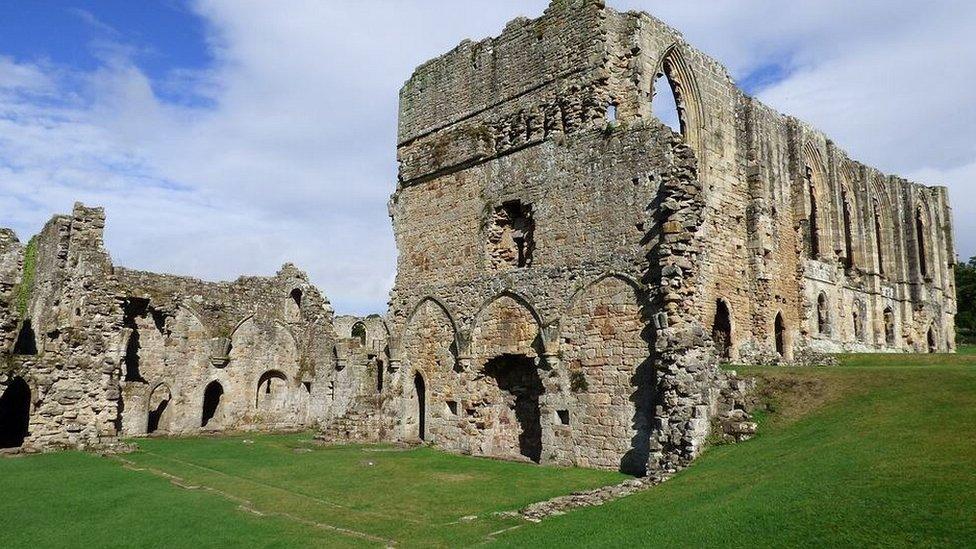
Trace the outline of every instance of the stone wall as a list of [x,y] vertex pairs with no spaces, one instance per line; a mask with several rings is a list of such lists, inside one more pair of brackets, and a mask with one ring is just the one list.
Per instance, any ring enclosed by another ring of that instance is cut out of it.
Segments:
[[[954,301],[948,268],[952,261],[951,226],[945,192],[887,176],[851,160],[820,133],[743,95],[721,65],[687,44],[679,33],[645,13],[617,13],[598,0],[555,0],[538,20],[516,19],[498,37],[471,42],[419,67],[401,91],[398,186],[389,205],[400,257],[389,313],[392,384],[385,391],[383,411],[399,439],[424,439],[454,451],[558,463],[657,471],[680,469],[699,453],[716,419],[724,418],[744,429],[741,393],[749,386],[717,367],[721,361],[786,361],[808,350],[923,350],[922,339],[936,350],[949,350]],[[675,133],[655,119],[651,104],[664,99],[661,86],[672,87],[682,131]],[[829,329],[816,330],[819,300]]]
[[[332,310],[327,300],[308,282],[306,274],[287,264],[273,277],[242,277],[233,282],[212,283],[188,278],[117,269],[118,278],[125,289],[125,349],[123,389],[126,411],[125,435],[144,434],[148,430],[172,433],[233,429],[300,428],[311,424],[314,419],[328,417],[342,383],[333,351],[337,342],[332,329]],[[207,390],[221,393],[215,410],[207,410]]]
[[[0,394],[22,394],[21,383],[26,386],[24,432],[8,436],[8,421],[0,421],[2,445],[41,450],[64,447],[90,448],[117,442],[120,437],[239,430],[299,429],[325,424],[345,414],[364,390],[372,391],[379,357],[351,337],[336,337],[331,305],[300,270],[287,263],[274,277],[242,277],[232,282],[212,282],[114,267],[101,241],[105,220],[102,210],[77,204],[71,216],[55,216],[27,247],[20,245],[10,230],[0,230],[0,327],[4,364],[0,379]],[[369,347],[385,352],[385,326],[378,316],[362,320],[373,329]],[[17,417],[19,405],[9,409],[4,396],[2,416]]]

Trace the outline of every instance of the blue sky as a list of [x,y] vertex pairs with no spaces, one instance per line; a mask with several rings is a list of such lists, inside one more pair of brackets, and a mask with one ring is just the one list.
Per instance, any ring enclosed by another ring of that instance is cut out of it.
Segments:
[[[382,312],[392,283],[396,256],[385,205],[396,181],[395,147],[397,91],[416,65],[453,47],[463,39],[496,35],[513,16],[538,16],[546,0],[362,0],[355,2],[312,0],[0,1],[0,226],[12,226],[23,239],[36,232],[52,214],[69,211],[74,200],[107,207],[106,241],[117,264],[218,280],[273,272],[287,260],[307,270],[342,313]],[[893,173],[951,187],[959,251],[964,258],[976,254],[976,72],[976,3],[959,0],[876,0],[785,3],[778,0],[608,0],[613,8],[646,10],[683,31],[688,40],[725,64],[741,86],[778,110],[799,116],[824,130],[856,158]]]

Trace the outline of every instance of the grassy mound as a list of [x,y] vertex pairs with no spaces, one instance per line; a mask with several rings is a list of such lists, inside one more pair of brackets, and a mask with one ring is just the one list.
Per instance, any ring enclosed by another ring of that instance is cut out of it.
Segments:
[[586,509],[501,535],[498,544],[512,546],[730,546],[737,547],[800,546],[976,546],[976,357],[971,347],[958,356],[934,355],[862,355],[842,357],[840,367],[829,369],[745,369],[740,372],[760,378],[767,409],[760,415],[760,435],[743,444],[712,448],[691,467],[661,486],[598,508]]

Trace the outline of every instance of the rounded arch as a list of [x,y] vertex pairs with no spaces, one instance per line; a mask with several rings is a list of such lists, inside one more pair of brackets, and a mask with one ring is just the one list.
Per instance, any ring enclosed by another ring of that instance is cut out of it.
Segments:
[[357,321],[352,325],[351,330],[351,338],[358,340],[361,346],[365,346],[367,342],[368,338],[368,330],[365,323],[361,321]]
[[270,400],[278,399],[282,397],[287,388],[288,378],[284,372],[274,369],[263,372],[257,381],[255,402],[256,406],[261,407],[262,403],[266,403]]
[[650,95],[652,105],[657,95],[656,84],[661,78],[665,78],[673,93],[678,113],[681,134],[699,157],[700,164],[705,165],[701,160],[705,149],[702,145],[702,141],[705,116],[704,108],[696,78],[681,44],[676,42],[666,48],[655,68],[650,86]]

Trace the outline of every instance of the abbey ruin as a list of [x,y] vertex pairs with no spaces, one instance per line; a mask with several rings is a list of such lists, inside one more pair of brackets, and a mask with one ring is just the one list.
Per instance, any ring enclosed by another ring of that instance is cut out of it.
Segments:
[[[388,313],[362,318],[336,316],[325,296],[295,266],[285,265],[274,277],[248,277],[217,283],[115,267],[102,244],[104,213],[78,204],[70,215],[56,216],[34,239],[22,244],[9,229],[0,231],[0,435],[2,446],[31,449],[94,448],[133,436],[258,429],[319,429],[325,439],[344,441],[424,441],[448,451],[564,465],[618,469],[639,474],[678,468],[691,462],[716,428],[735,438],[750,434],[743,396],[750,383],[719,367],[721,363],[791,363],[825,352],[953,352],[954,340],[953,234],[947,191],[887,175],[851,159],[826,136],[795,118],[779,114],[740,91],[721,65],[687,44],[678,32],[645,13],[617,13],[599,0],[554,0],[541,18],[512,20],[498,37],[464,43],[418,68],[401,90],[398,146],[399,180],[389,205],[399,256]],[[675,98],[681,131],[675,132],[651,114],[666,85]]]

